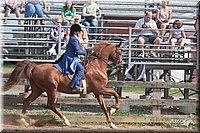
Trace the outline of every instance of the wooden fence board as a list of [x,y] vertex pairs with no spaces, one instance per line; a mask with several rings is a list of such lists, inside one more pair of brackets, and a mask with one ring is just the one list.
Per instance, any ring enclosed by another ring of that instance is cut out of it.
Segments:
[[[134,88],[157,88],[161,89],[166,88],[180,88],[191,89],[198,92],[200,91],[196,88],[198,88],[198,84],[196,83],[186,82],[182,83],[178,82],[165,82],[149,81],[144,81],[146,82],[140,81],[109,81],[107,85],[107,87],[112,88],[120,87],[124,87],[133,88],[134,91]],[[29,82],[26,81],[28,80],[22,79],[21,78],[18,84],[19,85],[29,85]],[[8,80],[4,78],[2,81],[5,82]]]
[[[184,106],[188,107],[191,106],[196,108],[198,104],[199,101],[197,100],[187,100],[189,99],[181,100],[163,99],[158,100],[156,99],[148,99],[150,100],[144,99],[135,99],[129,98],[131,99],[120,99],[121,105],[136,106],[176,106],[181,107],[179,106]],[[63,105],[99,105],[98,100],[97,102],[96,98],[70,98],[60,97],[58,98],[57,99],[57,103]],[[12,96],[6,95],[4,96],[3,97],[3,105],[21,104],[24,98],[21,96]],[[39,98],[35,100],[32,104],[46,104],[47,102],[47,97],[39,97]],[[115,105],[115,100],[113,99],[105,99],[105,101],[108,106],[112,106]]]

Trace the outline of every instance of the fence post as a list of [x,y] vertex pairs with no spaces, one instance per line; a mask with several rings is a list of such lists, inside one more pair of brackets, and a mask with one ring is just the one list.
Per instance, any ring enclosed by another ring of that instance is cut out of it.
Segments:
[[132,33],[132,28],[130,27],[128,27],[128,31],[129,35],[128,44],[129,45],[128,48],[129,49],[128,52],[129,53],[128,56],[128,68],[131,67],[131,47]]
[[[200,40],[199,38],[200,34],[200,30],[197,30],[197,40],[196,53],[197,57],[196,55],[197,58],[196,67],[197,72],[196,73],[198,85],[197,83],[198,87],[200,85],[199,81],[200,83],[200,60],[199,62],[200,58],[200,44],[199,46]],[[200,7],[200,2],[198,4]]]
[[[153,99],[157,100],[161,100],[161,89],[159,88],[153,88]],[[161,107],[162,106],[158,105],[158,103],[151,108],[153,108],[152,113],[154,116],[157,116],[161,115]],[[156,75],[155,79],[152,79],[156,82],[159,82],[159,76],[157,76]],[[157,74],[158,75],[158,71]],[[157,119],[156,120],[157,122]]]
[[61,31],[62,29],[60,28],[62,28],[60,24],[58,27],[59,31],[59,35],[58,46],[58,54],[56,58],[57,59],[59,59],[57,58],[61,56],[61,33],[62,35]]

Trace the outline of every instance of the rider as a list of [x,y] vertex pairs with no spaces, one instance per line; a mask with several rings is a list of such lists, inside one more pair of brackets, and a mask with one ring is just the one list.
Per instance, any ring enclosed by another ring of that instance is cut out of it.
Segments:
[[81,88],[79,83],[80,83],[81,78],[82,78],[84,73],[84,69],[82,65],[79,61],[78,59],[78,55],[86,55],[84,54],[89,53],[90,50],[81,50],[80,47],[80,43],[77,36],[79,35],[82,30],[79,24],[73,24],[70,29],[70,38],[67,45],[66,50],[63,56],[58,60],[57,64],[54,64],[55,66],[61,73],[66,74],[74,74],[74,76],[70,84],[70,88],[72,88],[72,92],[81,92],[83,88]]

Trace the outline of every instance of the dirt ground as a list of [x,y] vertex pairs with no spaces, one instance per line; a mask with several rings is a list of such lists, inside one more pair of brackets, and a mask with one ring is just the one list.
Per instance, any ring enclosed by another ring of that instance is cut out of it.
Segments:
[[[61,132],[70,133],[80,132],[83,133],[103,133],[107,132],[114,133],[124,133],[122,132],[129,133],[140,133],[157,132],[161,132],[168,133],[172,132],[179,133],[177,132],[184,133],[186,132],[191,133],[195,132],[197,133],[198,131],[197,129],[193,129],[189,127],[170,127],[154,126],[150,126],[144,125],[146,126],[137,125],[121,124],[117,124],[115,125],[119,128],[115,129],[111,129],[106,123],[99,124],[85,123],[73,123],[72,122],[70,126],[63,125],[62,123],[53,123],[53,124],[47,120],[48,121],[42,121],[36,122],[32,120],[33,123],[37,123],[38,124],[34,124],[27,127],[19,123],[18,118],[16,118],[11,116],[9,117],[3,117],[3,123],[1,126],[3,130],[1,131],[3,132],[12,133],[17,133],[24,132],[22,133],[29,132],[36,132],[41,133],[45,132],[52,133],[56,132],[57,133]],[[9,91],[2,94],[6,94],[15,95],[20,93],[18,92],[23,92],[24,89],[20,86],[16,86]],[[20,115],[18,111],[13,110],[13,111],[16,115]],[[98,122],[98,120],[95,121]]]
[[[1,132],[14,133],[27,132],[44,133],[49,132],[47,133],[52,133],[56,132],[57,133],[61,132],[70,133],[74,133],[78,132],[85,133],[107,133],[105,132],[114,133],[149,133],[153,132],[158,133],[156,132],[171,133],[169,132],[176,133],[197,133],[199,129],[195,129],[191,127],[181,127],[169,126],[171,127],[163,126],[148,126],[146,123],[145,125],[139,124],[135,125],[131,125],[127,123],[114,123],[117,127],[117,129],[111,129],[109,125],[105,123],[107,122],[98,123],[98,119],[92,123],[82,122],[74,120],[73,121],[69,119],[71,123],[70,127],[65,125],[58,119],[54,119],[56,118],[51,115],[46,115],[48,116],[42,115],[37,115],[37,112],[33,113],[32,112],[27,113],[29,117],[25,117],[26,121],[31,125],[27,126],[26,126],[22,123],[19,115],[21,111],[20,109],[18,110],[14,109],[11,111],[6,113],[9,113],[3,116],[3,126],[2,124],[3,131]],[[31,116],[30,114],[32,114],[32,118]],[[76,119],[76,117],[73,118]],[[13,114],[8,114],[11,113]]]
[[[71,123],[71,125],[70,126],[66,126],[60,123],[55,124],[45,123],[43,126],[39,125],[33,125],[26,127],[23,125],[11,122],[9,125],[8,122],[5,122],[8,124],[3,124],[2,129],[3,127],[3,131],[1,132],[10,132],[8,133],[15,132],[41,132],[46,132],[50,133],[50,132],[54,133],[53,132],[59,133],[57,132],[72,132],[72,133],[76,132],[87,133],[85,132],[98,133],[103,133],[107,132],[114,133],[124,133],[122,132],[131,133],[138,133],[157,132],[163,132],[167,133],[172,132],[179,132],[183,133],[188,132],[192,133],[195,132],[199,132],[196,130],[188,128],[184,128],[172,127],[168,128],[159,126],[135,126],[120,124],[115,126],[119,127],[116,129],[112,129],[107,125],[105,123],[101,125],[87,124],[83,124]],[[6,119],[5,119],[5,121],[9,121]],[[40,124],[42,123],[40,120]]]

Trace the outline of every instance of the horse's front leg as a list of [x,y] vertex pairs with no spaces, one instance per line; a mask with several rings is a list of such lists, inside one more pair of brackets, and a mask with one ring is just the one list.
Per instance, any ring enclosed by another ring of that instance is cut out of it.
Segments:
[[106,116],[108,124],[110,124],[110,127],[116,129],[117,129],[117,128],[114,123],[112,123],[111,119],[108,112],[104,99],[103,95],[102,94],[98,94],[97,96],[96,94],[96,97],[101,107],[104,112],[104,113]]
[[116,92],[105,87],[105,88],[102,89],[103,92],[101,92],[105,95],[114,96],[115,98],[115,108],[112,108],[110,109],[110,113],[111,115],[117,111],[120,107],[120,102],[119,95],[116,93],[118,92]]

